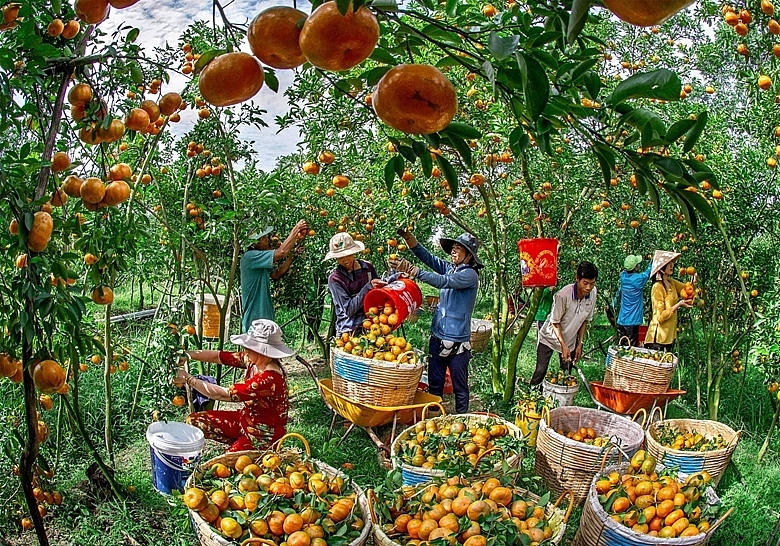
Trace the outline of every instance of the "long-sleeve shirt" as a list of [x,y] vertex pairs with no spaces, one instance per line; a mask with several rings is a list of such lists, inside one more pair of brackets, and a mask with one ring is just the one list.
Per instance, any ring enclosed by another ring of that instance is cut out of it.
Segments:
[[673,307],[679,300],[679,291],[685,286],[682,282],[669,278],[670,287],[667,291],[662,282],[655,282],[651,288],[652,316],[645,339],[645,343],[655,343],[667,345],[673,343],[677,335],[678,312]]
[[625,270],[621,272],[619,287],[613,300],[613,307],[617,307],[620,300],[617,324],[623,326],[637,326],[643,324],[644,318],[643,290],[650,276],[652,269],[652,262],[650,262],[646,270],[640,273],[630,273]]
[[469,264],[463,264],[456,266],[431,254],[424,246],[418,243],[412,250],[416,257],[434,271],[419,270],[416,279],[440,289],[440,301],[433,316],[431,329],[432,335],[444,341],[465,342],[469,341],[471,334],[471,316],[476,303],[479,280],[477,270]]
[[352,332],[360,328],[366,317],[363,307],[363,303],[366,293],[372,288],[370,280],[378,278],[376,271],[370,262],[359,260],[360,270],[348,271],[339,265],[329,276],[328,285],[332,298],[336,316],[336,333]]

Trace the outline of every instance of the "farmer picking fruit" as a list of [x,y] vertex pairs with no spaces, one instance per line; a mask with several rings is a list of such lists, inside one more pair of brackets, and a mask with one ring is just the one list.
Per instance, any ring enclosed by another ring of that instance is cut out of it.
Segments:
[[675,262],[680,257],[680,253],[656,250],[653,257],[651,277],[653,281],[651,292],[652,310],[652,316],[645,339],[645,347],[656,350],[670,351],[677,336],[677,310],[681,307],[691,308],[695,291],[692,284],[688,285],[672,278]]

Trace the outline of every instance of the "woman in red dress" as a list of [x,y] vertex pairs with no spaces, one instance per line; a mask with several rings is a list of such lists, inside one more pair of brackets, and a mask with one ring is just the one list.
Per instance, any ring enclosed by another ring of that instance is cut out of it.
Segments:
[[244,380],[227,388],[205,382],[180,369],[174,382],[178,386],[187,385],[209,398],[222,401],[243,402],[245,406],[238,410],[217,410],[192,413],[187,417],[186,422],[203,430],[205,437],[230,445],[229,452],[266,448],[285,434],[289,407],[285,373],[279,359],[296,354],[283,342],[280,327],[272,320],[258,319],[253,321],[247,333],[230,337],[233,344],[243,347],[244,351],[235,353],[225,351],[203,350],[187,351],[188,357],[200,361],[218,363],[246,370]]

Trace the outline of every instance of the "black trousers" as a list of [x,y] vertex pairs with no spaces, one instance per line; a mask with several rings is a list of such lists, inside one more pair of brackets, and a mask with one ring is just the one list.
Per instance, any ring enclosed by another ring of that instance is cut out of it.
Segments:
[[[543,343],[537,343],[536,368],[531,379],[530,384],[533,386],[540,385],[545,378],[548,370],[550,360],[555,350]],[[571,371],[572,367],[572,361],[563,361],[561,353],[558,353],[559,361],[561,370],[567,373]],[[574,355],[574,350],[570,350],[571,354]]]
[[631,346],[640,346],[639,333],[639,326],[628,326],[618,325],[617,329],[619,338],[618,345],[623,338],[623,337],[627,337],[630,341]]

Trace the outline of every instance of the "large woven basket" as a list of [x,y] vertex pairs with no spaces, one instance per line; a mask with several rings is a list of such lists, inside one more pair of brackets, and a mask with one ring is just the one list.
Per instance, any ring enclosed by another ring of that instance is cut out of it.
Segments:
[[[610,518],[599,502],[595,486],[598,476],[595,476],[590,486],[587,498],[580,521],[580,525],[571,546],[645,546],[649,545],[664,546],[694,546],[703,545],[707,543],[715,531],[734,509],[729,510],[713,523],[709,530],[694,537],[672,538],[659,538],[637,533]],[[630,463],[623,463],[608,467],[603,470],[604,475],[614,471],[623,473]],[[712,499],[718,500],[713,491],[709,489]]]
[[492,321],[480,319],[471,319],[471,329],[470,340],[472,352],[481,352],[487,349],[490,340],[492,336],[492,331],[493,325]]
[[[644,348],[630,347],[635,356],[623,355],[619,354],[626,347],[616,346],[609,346],[605,363],[604,386],[630,392],[645,393],[665,393],[669,388],[678,360],[674,354]],[[653,360],[652,355],[658,355],[659,360]]]
[[641,447],[644,440],[644,431],[641,425],[625,417],[592,409],[570,406],[550,410],[544,409],[542,418],[539,424],[536,445],[535,471],[542,479],[546,487],[556,495],[568,490],[573,492],[576,504],[582,503],[585,499],[593,477],[602,465],[602,459],[608,447],[600,447],[579,442],[557,433],[554,429],[572,431],[581,428],[593,428],[598,437],[609,436],[611,443],[619,449],[611,449],[608,457],[609,461],[616,461],[622,451],[629,458]]
[[[237,458],[245,454],[258,464],[263,464],[259,461],[269,451],[242,451],[222,454],[204,463],[195,470],[186,483],[188,489],[198,480],[216,463],[221,463],[233,469]],[[201,546],[235,546],[238,542],[227,539],[212,527],[195,511],[189,510],[190,519]],[[365,493],[355,482],[349,482],[356,493],[357,505],[360,509],[365,524],[360,536],[349,544],[349,546],[363,546],[367,541],[370,535],[370,513]],[[348,476],[323,462],[316,460],[312,460],[318,469],[327,476],[339,476],[347,480],[351,480]],[[278,452],[283,461],[296,459],[302,455],[298,450],[286,450]],[[274,444],[278,448],[283,440],[289,437],[298,437],[304,442],[307,457],[311,454],[308,444],[302,436],[293,433],[285,436]],[[246,544],[256,539],[247,539]]]
[[[574,504],[571,500],[570,492],[566,492],[559,497],[555,503],[550,502],[545,507],[545,515],[553,529],[553,536],[542,542],[546,545],[556,545],[560,543],[565,533],[567,522]],[[372,525],[375,546],[401,546],[400,543],[394,541],[383,531],[382,526],[383,522],[379,520],[373,507],[376,501],[376,498],[373,491],[369,490],[368,494],[369,500],[369,505],[373,526]],[[540,497],[523,488],[514,487],[513,490],[534,503],[539,503]],[[569,496],[569,504],[565,511],[559,506],[561,502],[566,496]],[[414,489],[413,494],[419,493],[419,489]],[[502,544],[500,541],[495,544]]]
[[381,407],[394,407],[411,405],[425,365],[424,359],[419,355],[415,364],[406,364],[398,362],[388,362],[351,355],[334,347],[331,351],[331,369],[334,391],[356,402]]
[[[408,486],[429,482],[435,479],[442,479],[452,476],[452,472],[442,469],[432,469],[415,466],[402,462],[398,457],[402,444],[411,436],[416,434],[415,427],[411,426],[398,435],[391,445],[391,456],[394,469],[400,468],[401,472],[403,485]],[[439,424],[446,424],[458,420],[462,420],[467,428],[477,427],[491,420],[506,426],[509,434],[518,439],[523,437],[522,431],[515,424],[492,415],[484,414],[454,414],[431,418]],[[505,454],[505,459],[510,468],[520,468],[523,456],[519,450],[517,453]],[[424,421],[429,406],[435,405],[441,407],[439,404],[429,404],[423,410],[422,417]],[[500,463],[494,466],[494,471],[501,471],[504,463]]]
[[[652,423],[648,428],[646,434],[646,448],[658,461],[668,467],[679,466],[680,471],[689,474],[706,470],[710,475],[714,484],[718,484],[730,461],[742,432],[737,432],[721,422],[709,420],[671,419]],[[682,432],[691,432],[695,431],[705,436],[711,437],[721,435],[727,444],[725,448],[705,452],[676,450],[664,446],[657,441],[659,430],[663,425],[671,426],[678,429]]]

